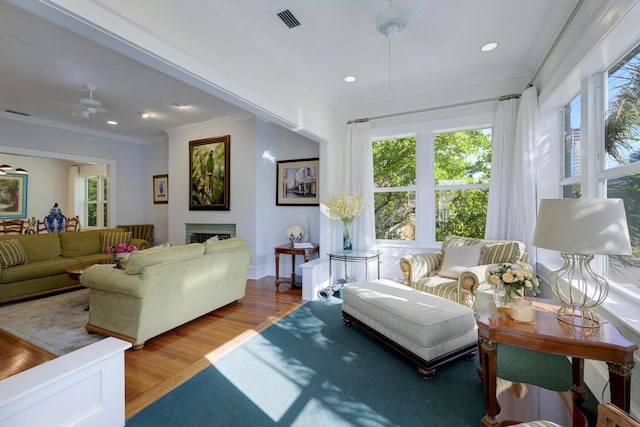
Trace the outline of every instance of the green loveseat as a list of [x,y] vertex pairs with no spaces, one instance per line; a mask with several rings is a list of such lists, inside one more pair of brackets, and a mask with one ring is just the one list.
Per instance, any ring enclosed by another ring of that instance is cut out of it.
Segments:
[[118,338],[131,342],[134,349],[139,349],[149,339],[244,297],[252,248],[246,245],[246,240],[238,236],[229,239],[212,242],[198,243],[162,248],[153,248],[131,254],[125,270],[96,265],[85,270],[81,277],[82,284],[90,289],[89,321],[85,327],[88,331]]
[[[123,229],[113,228],[108,229],[74,232],[50,233],[18,235],[0,235],[0,241],[17,240],[26,255],[26,262],[0,269],[0,303],[46,294],[82,286],[70,278],[65,269],[73,265],[83,262],[111,258],[101,249],[102,235],[108,233],[122,233]],[[140,239],[131,239],[128,243],[142,249],[148,247],[148,243]]]
[[[524,243],[517,241],[480,239],[451,235],[444,238],[441,251],[414,254],[403,257],[400,261],[400,267],[404,276],[404,284],[424,292],[435,295],[472,307],[475,299],[475,294],[480,291],[487,291],[491,289],[486,280],[485,274],[490,265],[506,262],[518,262],[529,263],[529,257]],[[452,262],[446,263],[448,257]]]

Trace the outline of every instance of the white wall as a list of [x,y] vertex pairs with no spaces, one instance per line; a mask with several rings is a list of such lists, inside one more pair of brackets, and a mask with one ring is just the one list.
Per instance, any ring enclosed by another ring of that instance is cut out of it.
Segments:
[[[143,194],[144,198],[149,198],[151,205],[149,218],[145,222],[154,224],[154,244],[157,245],[169,241],[168,219],[168,204],[153,204],[153,196],[151,190],[153,187],[153,176],[168,174],[168,141],[165,141],[143,146],[143,156],[148,166],[148,177],[145,178],[145,186],[149,191],[147,195]],[[180,180],[177,176],[168,176],[168,196],[172,197],[172,190]]]
[[[258,121],[254,118],[240,117],[223,122],[195,125],[169,132],[168,157],[170,184],[170,194],[168,207],[169,241],[174,244],[185,244],[185,223],[211,223],[236,224],[236,234],[246,239],[252,247],[252,257],[249,278],[258,278],[275,273],[275,261],[273,247],[286,242],[284,235],[286,228],[295,223],[303,224],[304,218],[309,216],[312,226],[312,235],[318,233],[318,207],[275,207],[276,165],[261,156],[266,149],[280,160],[318,157],[319,148],[317,143],[273,124]],[[189,211],[189,141],[215,137],[230,134],[230,211]],[[283,258],[284,274],[291,263]]]
[[[112,174],[111,189],[116,197],[112,200],[111,225],[143,223],[149,219],[152,205],[152,188],[150,182],[150,174],[151,166],[143,151],[143,145],[123,141],[103,135],[99,136],[0,117],[0,152],[21,155],[103,163],[109,163],[116,172]],[[48,191],[57,195],[61,194],[60,187],[64,188],[66,193],[67,181],[66,176],[59,181],[52,178],[41,180],[35,170],[27,169],[31,172],[29,180],[29,191],[30,197],[27,202],[29,215],[39,217],[43,214],[34,210],[42,208],[33,199]],[[48,215],[50,198],[46,197],[43,202]],[[38,193],[31,195],[31,188],[38,188]]]
[[[293,225],[305,226],[305,218],[309,218],[310,234],[313,242],[317,243],[319,236],[319,206],[276,206],[276,174],[278,161],[313,158],[319,158],[319,144],[304,137],[273,124],[256,120],[256,188],[258,188],[256,204],[258,210],[256,230],[257,234],[256,238],[257,246],[252,264],[258,268],[259,276],[275,275],[275,260],[273,247],[289,242],[284,233],[287,228]],[[285,277],[291,275],[291,256],[281,256],[280,261],[280,275]],[[267,150],[276,160],[270,161],[262,156]],[[304,262],[301,255],[296,260],[296,266]],[[296,275],[302,276],[302,268],[296,267]]]
[[[34,217],[39,220],[43,220],[49,213],[55,202],[58,203],[60,208],[65,215],[68,211],[67,206],[67,179],[69,167],[73,162],[67,160],[0,154],[0,164],[6,164],[11,165],[14,169],[19,167],[30,171],[27,180],[27,201],[26,218]],[[58,183],[64,183],[60,186]]]

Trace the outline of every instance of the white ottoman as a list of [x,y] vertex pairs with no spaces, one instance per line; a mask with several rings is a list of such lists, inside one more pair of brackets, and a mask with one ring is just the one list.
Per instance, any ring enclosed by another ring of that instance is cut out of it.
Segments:
[[436,368],[452,360],[464,357],[472,360],[476,352],[478,339],[475,317],[472,309],[444,298],[422,292],[404,285],[384,279],[374,281],[348,285],[343,288],[343,320],[348,327],[355,323],[374,336],[401,353],[417,364],[418,373],[425,379],[433,378]]

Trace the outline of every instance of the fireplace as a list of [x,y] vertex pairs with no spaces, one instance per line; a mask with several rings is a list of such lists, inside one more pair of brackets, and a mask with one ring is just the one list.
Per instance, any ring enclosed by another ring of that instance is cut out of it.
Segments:
[[236,228],[235,224],[201,224],[187,223],[185,226],[185,242],[190,243],[201,243],[214,236],[217,236],[221,240],[227,239],[236,236]]

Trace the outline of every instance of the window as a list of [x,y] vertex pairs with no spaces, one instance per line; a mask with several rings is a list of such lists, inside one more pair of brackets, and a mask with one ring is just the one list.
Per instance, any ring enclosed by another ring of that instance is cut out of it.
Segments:
[[563,179],[561,183],[563,195],[563,198],[577,198],[581,197],[581,189],[579,180],[581,175],[582,147],[581,128],[581,122],[580,118],[581,112],[581,97],[579,94],[568,104],[564,107],[563,116],[563,129],[564,141],[563,162],[564,168]]
[[108,186],[108,180],[107,176],[91,176],[85,178],[85,197],[86,203],[84,219],[84,223],[88,227],[103,228],[108,226],[108,206],[107,202]]
[[624,201],[633,254],[629,256],[610,256],[606,266],[608,277],[619,283],[630,283],[638,285],[638,277],[640,271],[640,112],[637,107],[640,103],[640,45],[628,55],[608,70],[606,96],[608,102],[604,119],[605,128],[604,135],[604,151],[606,155],[599,174],[598,179],[603,197],[624,199]]
[[436,241],[443,241],[446,236],[450,234],[472,237],[483,238],[485,232],[491,159],[491,129],[486,129],[439,134],[435,135],[434,176],[436,236]]
[[393,240],[415,240],[416,190],[416,137],[411,137],[373,142],[374,192],[374,206],[376,239]]
[[[373,141],[374,185],[374,208],[377,239],[415,241],[420,228],[427,231],[420,234],[427,241],[420,244],[428,244],[444,240],[445,235],[454,234],[484,238],[486,218],[491,159],[491,129],[474,130],[435,134],[420,134],[410,137]],[[429,172],[417,173],[417,164]],[[418,206],[423,206],[423,212],[419,212]]]

